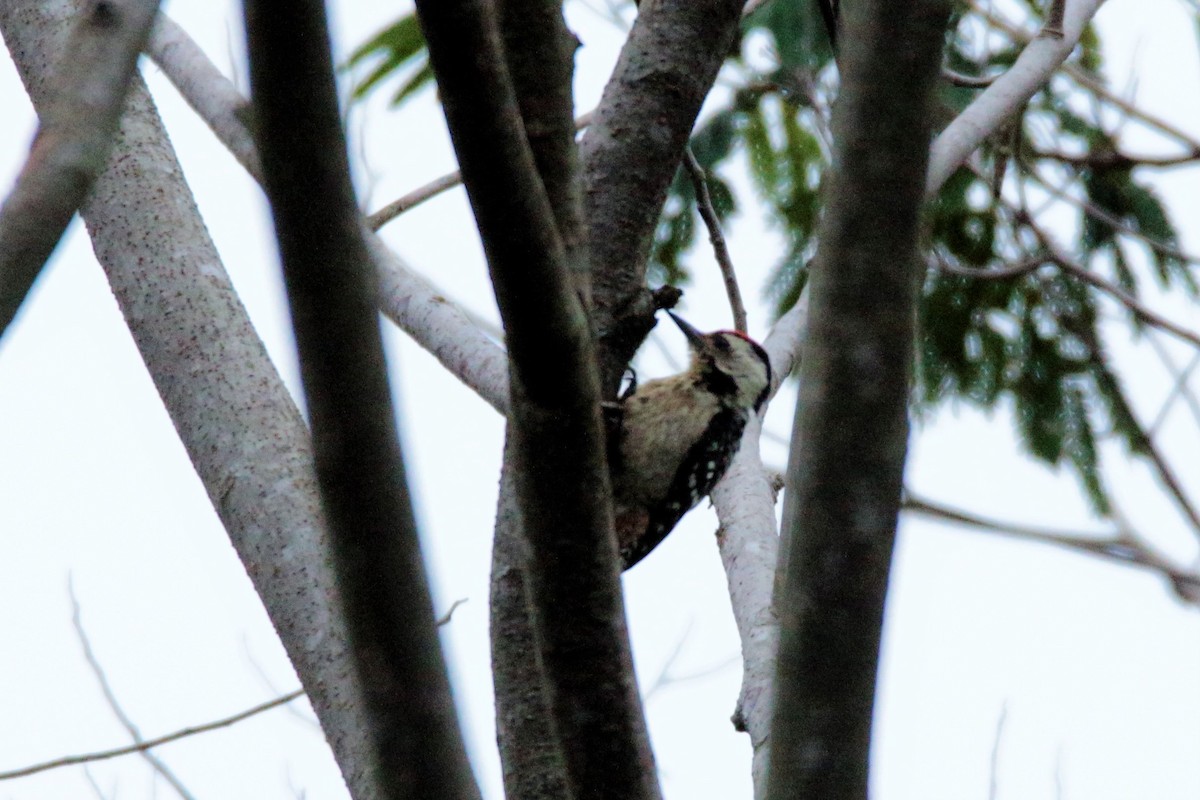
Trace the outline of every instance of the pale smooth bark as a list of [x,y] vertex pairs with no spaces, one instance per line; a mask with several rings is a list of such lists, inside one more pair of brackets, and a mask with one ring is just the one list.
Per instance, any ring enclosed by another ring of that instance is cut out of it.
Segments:
[[[240,303],[203,224],[154,106],[140,79],[135,79],[107,169],[98,179],[82,212],[97,256],[149,372],[195,468],[306,689],[351,792],[357,798],[371,798],[367,730],[347,651],[345,623],[335,611],[335,589],[325,542],[325,524],[316,489],[308,431]],[[77,5],[67,0],[0,3],[0,29],[36,107],[45,102],[46,76],[63,47],[65,32]]]

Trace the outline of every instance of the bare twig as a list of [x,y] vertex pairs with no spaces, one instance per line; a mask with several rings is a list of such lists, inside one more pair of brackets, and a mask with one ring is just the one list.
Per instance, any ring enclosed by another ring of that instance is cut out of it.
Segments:
[[734,328],[744,333],[748,331],[747,315],[732,261],[711,196],[705,171],[689,146],[685,148],[683,160],[692,182],[697,200],[698,210],[707,228],[716,259],[721,271],[734,320]]
[[[72,622],[83,650],[84,657],[100,685],[101,690],[110,708],[136,744],[142,744],[144,740],[139,730],[120,705],[103,669],[92,648],[81,618],[81,609],[74,590],[73,581],[69,575],[68,580],[68,591],[72,609]],[[150,765],[184,800],[194,800],[194,797],[167,765],[153,753],[148,750],[141,750],[140,754]]]
[[90,753],[64,757],[8,771],[0,772],[0,781],[23,777],[54,769],[105,760],[140,752],[195,735],[230,726],[261,713],[293,701],[304,695],[302,688],[230,716],[197,726],[185,728],[163,736],[145,740],[137,744]]
[[461,171],[455,170],[432,181],[406,194],[375,212],[367,216],[367,223],[371,230],[377,231],[388,222],[396,218],[405,212],[438,195],[462,183]]
[[1030,256],[1010,265],[987,268],[968,268],[957,265],[947,258],[944,253],[937,251],[935,255],[936,267],[942,271],[955,275],[976,279],[991,280],[1002,280],[1020,277],[1036,270],[1048,261],[1047,256]]
[[1147,339],[1175,381],[1172,389],[1163,402],[1158,413],[1149,427],[1146,434],[1153,436],[1164,422],[1176,398],[1183,397],[1196,423],[1200,427],[1200,402],[1190,387],[1189,381],[1192,374],[1200,363],[1200,351],[1194,354],[1186,367],[1180,369],[1174,362],[1166,348],[1155,336],[1151,335]]
[[966,526],[979,530],[1057,547],[1103,559],[1121,565],[1138,567],[1157,572],[1170,581],[1183,599],[1196,604],[1196,593],[1200,591],[1200,575],[1179,568],[1149,548],[1144,539],[1133,532],[1126,523],[1118,519],[1118,529],[1114,532],[1067,532],[997,520],[957,509],[916,496],[906,488],[902,504],[902,510],[943,521]]
[[435,626],[440,627],[448,624],[452,619],[452,617],[457,608],[467,602],[467,598],[459,598],[453,602],[447,611],[435,621]]
[[1057,151],[1034,149],[1028,153],[1031,157],[1054,160],[1077,168],[1106,169],[1131,169],[1137,167],[1172,167],[1195,162],[1200,160],[1200,151],[1194,150],[1174,155],[1130,155],[1117,150],[1112,150],[1075,154]]
[[[1079,262],[1069,257],[1049,238],[1045,237],[1042,242],[1047,248],[1050,259],[1064,271],[1102,290],[1122,303],[1141,320],[1192,344],[1200,347],[1200,334],[1184,327],[1166,318],[1151,309],[1135,297],[1110,280],[1098,275]],[[1035,232],[1041,229],[1031,225]]]
[[982,76],[971,76],[957,71],[947,66],[942,66],[942,77],[955,86],[963,88],[984,89],[993,84],[1000,75]]
[[[371,230],[376,231],[405,212],[462,183],[461,171],[455,170],[413,190],[368,216],[367,221]],[[576,118],[575,122],[577,131],[585,128],[591,123],[593,112],[588,112]]]
[[1138,230],[1124,220],[1116,216],[1085,198],[1074,196],[1063,187],[1057,186],[1041,174],[1036,165],[1029,163],[1024,159],[1018,159],[1024,173],[1028,175],[1055,197],[1075,206],[1088,215],[1102,222],[1122,234],[1142,242],[1149,248],[1169,258],[1174,258],[1193,264],[1200,263],[1200,257],[1184,251],[1177,246],[1148,235]]
[[988,800],[998,800],[998,778],[1000,749],[1006,724],[1008,707],[1006,700],[1002,705],[997,718],[989,763],[989,783]]

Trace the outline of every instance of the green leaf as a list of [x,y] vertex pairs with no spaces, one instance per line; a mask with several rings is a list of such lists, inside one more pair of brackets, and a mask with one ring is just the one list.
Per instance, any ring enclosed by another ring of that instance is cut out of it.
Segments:
[[357,48],[349,57],[342,69],[350,69],[375,60],[380,61],[353,89],[352,98],[359,101],[386,79],[398,73],[411,63],[419,64],[415,72],[406,79],[391,101],[393,105],[397,105],[431,80],[433,76],[427,61],[425,44],[415,12],[402,17]]

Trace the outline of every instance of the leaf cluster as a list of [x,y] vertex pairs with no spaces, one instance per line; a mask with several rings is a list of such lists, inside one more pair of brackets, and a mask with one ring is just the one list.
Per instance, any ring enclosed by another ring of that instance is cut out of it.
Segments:
[[[1135,453],[1144,453],[1147,437],[1129,408],[1120,377],[1112,368],[1101,341],[1102,306],[1096,289],[1056,265],[1036,221],[1050,208],[1076,232],[1069,248],[1086,265],[1136,297],[1146,263],[1161,288],[1198,293],[1192,265],[1179,251],[1177,231],[1163,203],[1139,177],[1138,163],[1122,153],[1104,97],[1064,72],[1042,89],[1010,128],[987,144],[969,166],[957,171],[930,206],[926,252],[931,266],[923,286],[914,399],[918,413],[958,400],[989,410],[1003,404],[1013,409],[1019,442],[1038,460],[1073,469],[1097,513],[1107,514],[1109,505],[1101,477],[1098,441],[1113,436]],[[692,151],[706,172],[717,216],[724,222],[745,202],[728,173],[738,167],[750,178],[750,188],[785,244],[767,288],[780,314],[798,300],[815,250],[823,177],[829,161],[828,110],[836,95],[836,62],[817,3],[810,0],[772,0],[745,20],[740,41],[726,62],[712,108],[690,139]],[[378,62],[353,91],[358,99],[394,77],[402,79],[391,101],[397,105],[432,79],[414,16],[403,17],[353,53],[350,66]],[[695,191],[682,166],[670,187],[649,255],[650,282],[678,285],[688,282],[698,230]],[[1002,73],[1018,58],[1022,43],[966,4],[958,7],[946,39],[945,63],[948,73],[984,78]],[[962,111],[982,89],[944,81],[938,128]],[[1095,30],[1088,28],[1071,63],[1098,82],[1102,50]],[[1041,5],[1026,1],[1022,27],[1040,20]],[[995,270],[1016,262],[1030,265],[1024,270]]]

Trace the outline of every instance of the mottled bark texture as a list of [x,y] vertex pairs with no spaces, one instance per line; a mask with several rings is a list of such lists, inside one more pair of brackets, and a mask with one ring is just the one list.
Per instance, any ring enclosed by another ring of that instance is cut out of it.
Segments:
[[277,236],[313,434],[316,466],[341,600],[372,746],[373,795],[382,798],[438,797],[453,800],[479,798],[460,734],[441,649],[396,429],[379,324],[375,282],[362,219],[354,197],[336,93],[323,0],[292,2],[284,14],[269,0],[247,0],[245,14],[258,146]]
[[841,86],[833,121],[833,166],[812,277],[808,329],[801,370],[801,386],[789,465],[781,550],[782,588],[776,597],[781,629],[767,797],[866,800],[873,703],[883,616],[908,436],[907,408],[920,263],[916,251],[930,138],[931,101],[950,4],[947,0],[862,0],[846,5],[841,34]]
[[[529,548],[527,584],[552,721],[547,733],[557,735],[569,793],[576,798],[655,798],[659,794],[641,706],[634,679],[618,573],[593,344],[587,318],[572,282],[558,220],[539,173],[524,126],[492,4],[481,0],[420,0],[418,9],[451,135],[482,241],[506,334],[510,370],[509,459],[523,539]],[[568,51],[549,45],[525,56],[545,61],[548,75],[569,76]],[[574,135],[561,125],[554,126],[560,136]],[[564,108],[550,115],[561,121]]]
[[736,38],[743,0],[658,0],[643,4],[581,145],[584,174],[584,216],[588,227],[594,307],[592,323],[600,338],[599,361],[603,396],[614,397],[627,364],[654,325],[655,301],[645,285],[646,260],[668,187],[676,171],[700,108]]
[[[371,798],[368,725],[356,692],[343,619],[335,612],[336,594],[325,542],[325,526],[317,492],[308,432],[240,303],[203,224],[162,125],[141,79],[134,79],[110,160],[81,211],[97,255],[135,342],[185,448],[305,688],[354,798]],[[46,102],[46,78],[63,51],[67,26],[78,7],[70,0],[13,0],[0,4],[0,30],[37,108]]]

